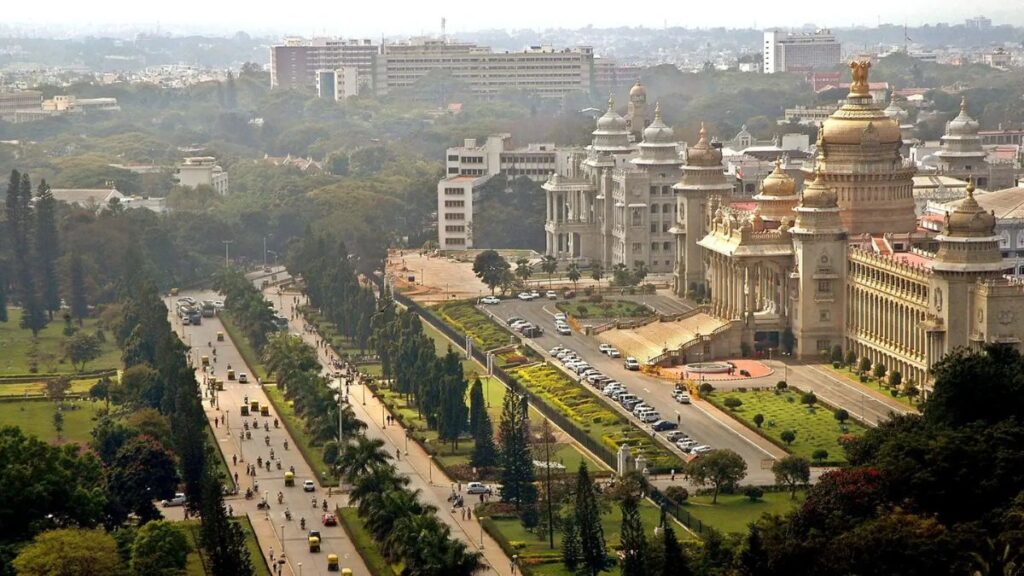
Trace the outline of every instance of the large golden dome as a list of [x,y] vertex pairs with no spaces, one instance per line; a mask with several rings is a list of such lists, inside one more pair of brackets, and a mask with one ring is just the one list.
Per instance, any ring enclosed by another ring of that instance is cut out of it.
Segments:
[[822,130],[824,144],[850,145],[873,144],[902,144],[902,137],[897,119],[887,116],[881,107],[873,102],[867,78],[870,62],[851,62],[853,80],[848,98],[839,109],[825,121]]

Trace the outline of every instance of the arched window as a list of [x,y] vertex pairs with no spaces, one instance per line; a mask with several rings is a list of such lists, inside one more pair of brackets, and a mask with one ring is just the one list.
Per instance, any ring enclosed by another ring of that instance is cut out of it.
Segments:
[[1020,230],[1017,234],[1017,249],[1024,248],[1024,230]]
[[1003,230],[1000,235],[1000,248],[1008,248],[1010,244],[1010,236],[1008,231]]
[[652,204],[650,208],[650,213],[654,214],[658,213],[659,205],[657,204]]

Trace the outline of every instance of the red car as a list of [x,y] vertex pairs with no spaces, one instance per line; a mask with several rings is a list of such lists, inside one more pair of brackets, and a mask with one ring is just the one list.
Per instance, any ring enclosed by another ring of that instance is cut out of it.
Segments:
[[322,522],[324,526],[336,526],[338,522],[335,513],[325,513],[322,518]]

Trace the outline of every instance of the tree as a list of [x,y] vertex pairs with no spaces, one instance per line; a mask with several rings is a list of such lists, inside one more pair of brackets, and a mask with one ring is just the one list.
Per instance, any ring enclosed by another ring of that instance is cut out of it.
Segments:
[[55,411],[53,417],[53,423],[55,431],[56,432],[58,441],[62,440],[62,433],[64,426],[64,416],[62,412],[59,407]]
[[797,435],[795,431],[791,430],[785,430],[780,433],[780,437],[787,445],[791,445],[795,440]]
[[525,284],[532,275],[533,271],[528,259],[526,257],[517,259],[515,273],[518,278]]
[[736,452],[726,449],[717,449],[709,452],[702,457],[688,463],[685,468],[684,473],[690,480],[699,485],[711,485],[713,489],[713,504],[717,504],[717,496],[723,487],[733,485],[746,476],[747,469],[745,461]]
[[884,364],[879,362],[874,365],[873,370],[873,376],[880,381],[885,376],[887,368]]
[[903,381],[902,374],[899,370],[894,370],[889,373],[889,383],[891,387],[898,389],[901,385]]
[[557,270],[558,264],[557,259],[552,255],[548,254],[543,257],[541,263],[541,268],[544,273],[548,274],[549,278],[549,288],[551,287],[552,277]]
[[813,409],[813,408],[817,402],[817,398],[813,391],[805,393],[801,396],[800,402],[806,405],[809,409]]
[[574,513],[563,516],[561,524],[562,538],[561,555],[563,564],[570,572],[575,573],[581,561],[581,557],[582,553],[580,539],[575,514]]
[[825,449],[820,448],[815,450],[812,454],[812,459],[816,462],[820,464],[824,462],[829,456],[829,452]]
[[64,341],[64,350],[67,357],[78,372],[83,372],[87,363],[100,357],[102,353],[100,343],[94,335],[82,333],[76,333]]
[[134,576],[173,576],[184,572],[191,546],[187,537],[176,524],[166,521],[151,521],[141,527],[138,531],[131,548],[130,573]]
[[633,284],[633,276],[626,264],[620,262],[620,263],[614,265],[612,269],[613,277],[613,281],[616,286],[627,286]]
[[513,392],[505,394],[499,427],[500,456],[501,470],[501,485],[500,492],[502,501],[512,503],[518,512],[533,506],[537,498],[537,491],[534,485],[535,478],[533,462],[529,447],[528,434],[529,426],[527,397]]
[[737,556],[737,562],[740,576],[765,576],[770,573],[769,568],[769,560],[761,535],[761,528],[755,524],[752,524],[749,529],[745,544]]
[[41,305],[49,314],[49,319],[53,318],[53,312],[60,309],[59,283],[56,264],[59,256],[60,248],[56,219],[56,202],[47,183],[43,179],[38,186],[35,200],[34,257],[36,268],[35,276],[37,281]]
[[761,428],[762,425],[765,420],[765,417],[761,414],[759,413],[754,415],[753,420],[753,421],[758,428]]
[[582,278],[581,272],[577,264],[573,261],[568,268],[567,273],[567,277],[573,284],[573,288],[575,292],[577,289],[577,282]]
[[868,357],[865,356],[860,358],[859,367],[859,372],[863,373],[867,373],[871,369],[872,363]]
[[101,529],[59,529],[41,533],[33,539],[32,543],[23,548],[14,560],[13,565],[19,575],[24,576],[107,576],[121,573],[123,566],[114,538]]
[[172,497],[179,480],[176,463],[173,454],[153,438],[140,436],[128,440],[120,449],[114,459],[108,472],[109,478],[107,485],[116,510],[115,518],[122,519],[130,512],[134,512],[144,521],[158,519],[160,514],[154,506],[153,501]]
[[726,398],[723,402],[725,406],[734,411],[742,405],[742,401],[738,398],[730,396]]
[[599,508],[593,482],[590,478],[585,461],[581,462],[578,470],[577,477],[574,506],[575,520],[579,535],[580,547],[581,571],[590,576],[595,576],[607,568],[607,554]]
[[632,284],[641,285],[646,278],[649,272],[646,263],[642,261],[636,261],[634,267],[631,280]]
[[59,404],[63,402],[66,396],[67,391],[70,389],[71,383],[70,379],[64,376],[47,379],[45,387],[47,398],[54,402]]
[[850,415],[848,411],[844,409],[839,409],[834,413],[834,417],[842,426],[849,419]]
[[484,250],[477,255],[474,260],[473,268],[474,274],[489,287],[493,296],[496,287],[502,284],[505,272],[510,270],[510,264],[494,250]]
[[663,521],[662,526],[660,558],[658,562],[660,569],[654,572],[658,576],[691,576],[692,572],[689,566],[689,561],[683,548],[679,542],[671,523]]
[[852,350],[848,350],[845,356],[845,362],[844,362],[847,367],[853,367],[857,362],[857,357],[856,353]]
[[358,479],[375,469],[387,466],[392,457],[391,453],[384,448],[385,442],[378,438],[369,438],[361,435],[356,437],[356,441],[345,446],[338,468],[338,472],[348,484],[355,484]]
[[831,361],[834,363],[841,363],[843,360],[843,353],[841,345],[835,343],[831,350]]
[[83,320],[88,314],[88,304],[86,292],[85,277],[82,260],[80,253],[76,250],[71,253],[69,265],[68,298],[71,313],[78,322],[79,326],[83,325]]
[[632,497],[626,497],[621,503],[622,520],[621,525],[621,547],[623,556],[622,565],[622,576],[647,576],[647,544],[636,499]]
[[497,456],[493,434],[493,426],[486,409],[483,391],[482,383],[478,377],[474,382],[470,392],[470,430],[474,439],[474,445],[471,460],[472,466],[479,468],[494,466],[497,460]]
[[604,271],[603,267],[600,262],[596,262],[592,264],[591,271],[591,278],[597,282],[600,288],[600,282],[604,276]]
[[799,456],[789,455],[775,462],[772,467],[772,471],[775,476],[777,484],[789,487],[791,494],[791,499],[795,499],[796,490],[798,486],[807,484],[810,479],[810,464],[806,459]]

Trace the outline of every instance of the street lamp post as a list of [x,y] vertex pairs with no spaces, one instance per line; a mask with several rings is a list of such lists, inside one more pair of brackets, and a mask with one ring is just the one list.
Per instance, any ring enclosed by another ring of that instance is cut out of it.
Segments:
[[225,246],[225,267],[229,267],[229,246],[235,241],[231,240],[223,240],[222,242]]
[[433,455],[429,453],[428,458],[428,481],[432,486],[432,469]]
[[404,453],[407,458],[408,455],[408,447],[409,433],[409,429],[405,429],[405,446]]

